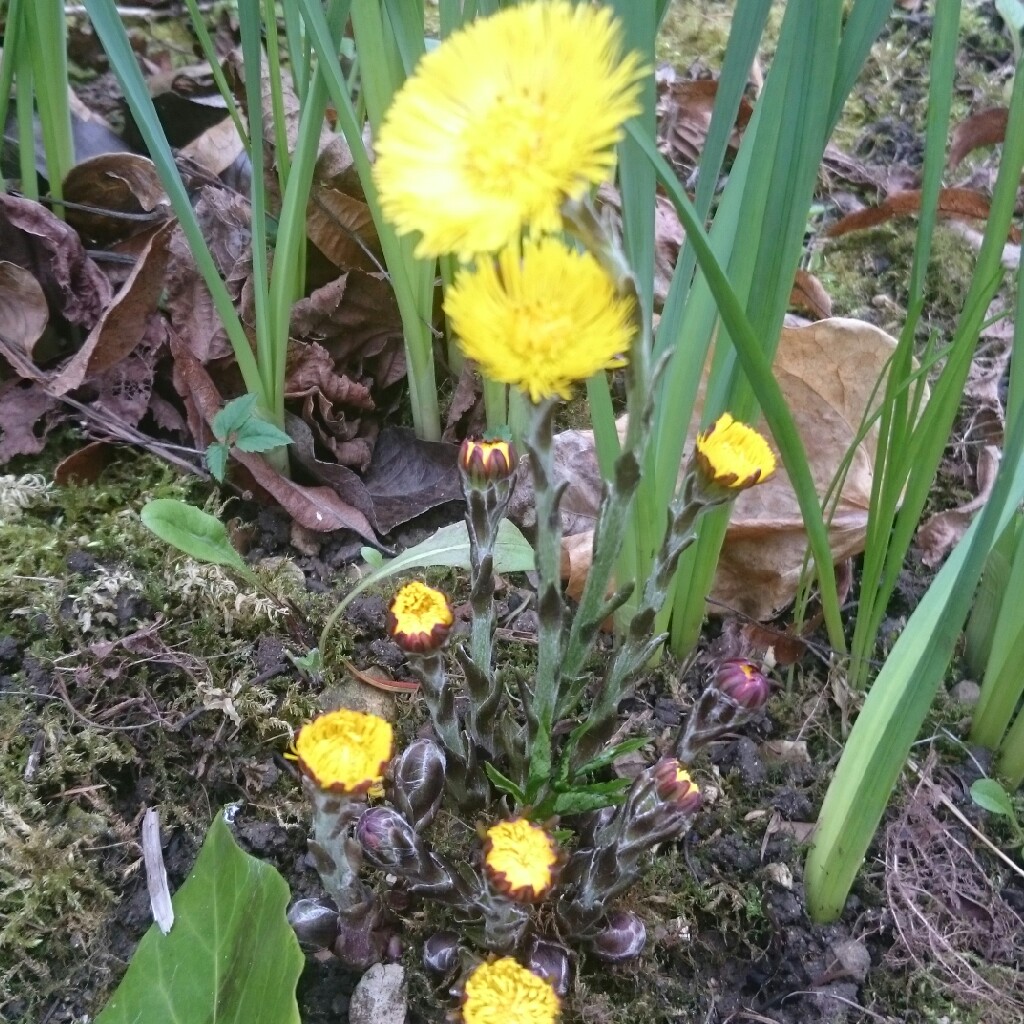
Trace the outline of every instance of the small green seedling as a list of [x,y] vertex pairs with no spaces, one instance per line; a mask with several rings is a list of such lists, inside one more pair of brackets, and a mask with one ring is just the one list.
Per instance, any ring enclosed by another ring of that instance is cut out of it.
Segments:
[[206,449],[206,461],[211,473],[219,483],[224,481],[227,459],[232,446],[244,452],[265,452],[291,443],[291,438],[283,431],[257,414],[256,407],[258,395],[248,394],[229,401],[215,416],[211,426],[217,440]]
[[1014,834],[1014,845],[1024,851],[1024,831],[1017,817],[1011,796],[997,780],[990,778],[983,778],[974,782],[971,787],[971,795],[974,803],[990,813],[1006,817]]

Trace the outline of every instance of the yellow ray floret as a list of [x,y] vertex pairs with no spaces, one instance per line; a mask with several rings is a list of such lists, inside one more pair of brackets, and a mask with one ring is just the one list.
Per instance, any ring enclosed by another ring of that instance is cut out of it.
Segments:
[[551,397],[570,397],[572,384],[601,370],[624,365],[633,331],[633,300],[617,296],[612,280],[591,254],[570,249],[558,238],[548,237],[526,242],[520,259],[516,246],[504,250],[495,258],[481,256],[475,269],[462,271],[449,291],[444,307],[461,349],[490,380],[517,386],[535,402]]
[[553,1024],[559,1018],[560,1002],[550,982],[528,970],[511,957],[504,957],[489,963],[482,963],[475,969],[466,982],[463,993],[462,1016],[465,1024]]
[[645,72],[638,53],[622,54],[621,29],[608,7],[553,0],[538,0],[477,20],[424,57],[395,98],[376,141],[375,179],[383,212],[401,234],[421,232],[416,254],[425,257],[454,252],[467,261],[475,253],[500,249],[524,228],[548,232],[560,227],[559,208],[566,198],[579,198],[593,186],[612,179],[615,146],[623,136],[623,123],[640,111],[640,80]]
[[320,716],[304,726],[299,732],[294,745],[294,754],[301,770],[323,790],[348,795],[362,795],[381,782],[384,770],[394,753],[394,739],[392,725],[383,718],[347,709],[341,709]]
[[444,593],[418,581],[411,581],[398,590],[389,608],[387,622],[387,630],[403,649],[411,653],[427,653],[436,650],[444,642],[454,622],[454,616],[450,605]]
[[484,860],[488,876],[498,890],[515,899],[530,901],[540,898],[551,888],[554,880],[554,869],[559,859],[554,841],[544,829],[524,819],[513,819],[498,823],[487,830],[485,835]]
[[775,470],[775,457],[764,437],[752,428],[724,413],[709,429],[697,437],[695,457],[698,469],[705,483],[735,490],[748,488],[767,479]]

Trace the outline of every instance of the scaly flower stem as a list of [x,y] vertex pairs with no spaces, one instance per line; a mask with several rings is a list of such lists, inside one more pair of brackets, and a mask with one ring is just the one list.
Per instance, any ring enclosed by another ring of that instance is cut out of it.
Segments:
[[421,683],[421,691],[428,709],[434,729],[443,747],[458,760],[463,763],[467,762],[468,752],[465,735],[455,709],[454,692],[446,673],[441,655],[436,651],[420,654],[409,653],[409,665]]
[[376,898],[357,877],[362,860],[358,846],[354,838],[356,825],[367,805],[365,801],[323,791],[308,779],[303,783],[313,807],[313,837],[308,844],[325,889],[334,901],[341,915],[346,915],[375,903]]
[[552,425],[556,401],[549,399],[531,406],[531,418],[526,443],[535,487],[536,521],[535,555],[539,579],[538,594],[538,662],[529,715],[529,776],[527,788],[528,800],[532,800],[551,775],[552,753],[552,729],[562,676],[563,634],[566,613],[561,591],[561,525],[559,506],[564,487],[555,483],[552,443]]

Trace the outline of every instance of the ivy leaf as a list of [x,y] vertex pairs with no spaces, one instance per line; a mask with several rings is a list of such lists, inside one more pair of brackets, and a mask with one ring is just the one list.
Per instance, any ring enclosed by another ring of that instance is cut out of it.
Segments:
[[285,914],[290,895],[288,885],[274,867],[243,852],[235,843],[222,811],[214,820],[191,874],[173,898],[174,925],[166,936],[154,924],[142,939],[125,976],[95,1024],[134,1024],[141,1021],[172,1021],[183,1024],[300,1024],[295,991],[305,961]]

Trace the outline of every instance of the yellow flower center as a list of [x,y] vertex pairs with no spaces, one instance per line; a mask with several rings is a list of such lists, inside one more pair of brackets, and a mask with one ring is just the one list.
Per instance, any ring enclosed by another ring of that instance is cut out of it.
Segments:
[[347,709],[342,709],[319,716],[300,730],[293,747],[300,769],[323,790],[352,795],[362,795],[381,782],[384,770],[393,755],[394,745],[393,729],[390,723],[376,716]]
[[511,957],[505,957],[490,963],[483,963],[474,970],[464,986],[462,1013],[465,1024],[554,1024],[558,1019],[560,1007],[559,1000],[550,982],[523,967]]
[[775,470],[775,458],[765,438],[754,429],[724,413],[708,430],[698,436],[696,444],[696,461],[707,482],[737,490],[747,488],[768,478]]
[[524,819],[513,819],[493,826],[486,831],[485,848],[485,866],[492,881],[499,890],[513,898],[529,901],[537,899],[549,890],[554,880],[553,871],[558,859],[555,843],[544,829]]
[[477,20],[448,37],[436,50],[423,57],[392,103],[377,139],[375,172],[383,213],[401,234],[420,232],[417,256],[455,253],[465,260],[518,240],[522,232],[552,232],[560,229],[560,207],[567,198],[579,198],[593,186],[611,179],[624,122],[639,112],[640,81],[646,72],[637,53],[622,54],[622,28],[608,7],[552,0],[517,5]]
[[453,613],[445,594],[418,581],[412,581],[398,590],[389,608],[388,630],[398,643],[408,651],[423,653],[437,649],[445,639],[454,621]]
[[444,307],[463,353],[477,362],[483,375],[494,381],[516,385],[535,402],[557,396],[570,397],[572,384],[605,369],[624,365],[633,335],[633,301],[617,295],[611,278],[590,253],[570,249],[558,238],[546,237],[525,242],[521,255],[517,245],[503,250],[496,259],[481,256],[474,269],[461,272],[447,295]]

